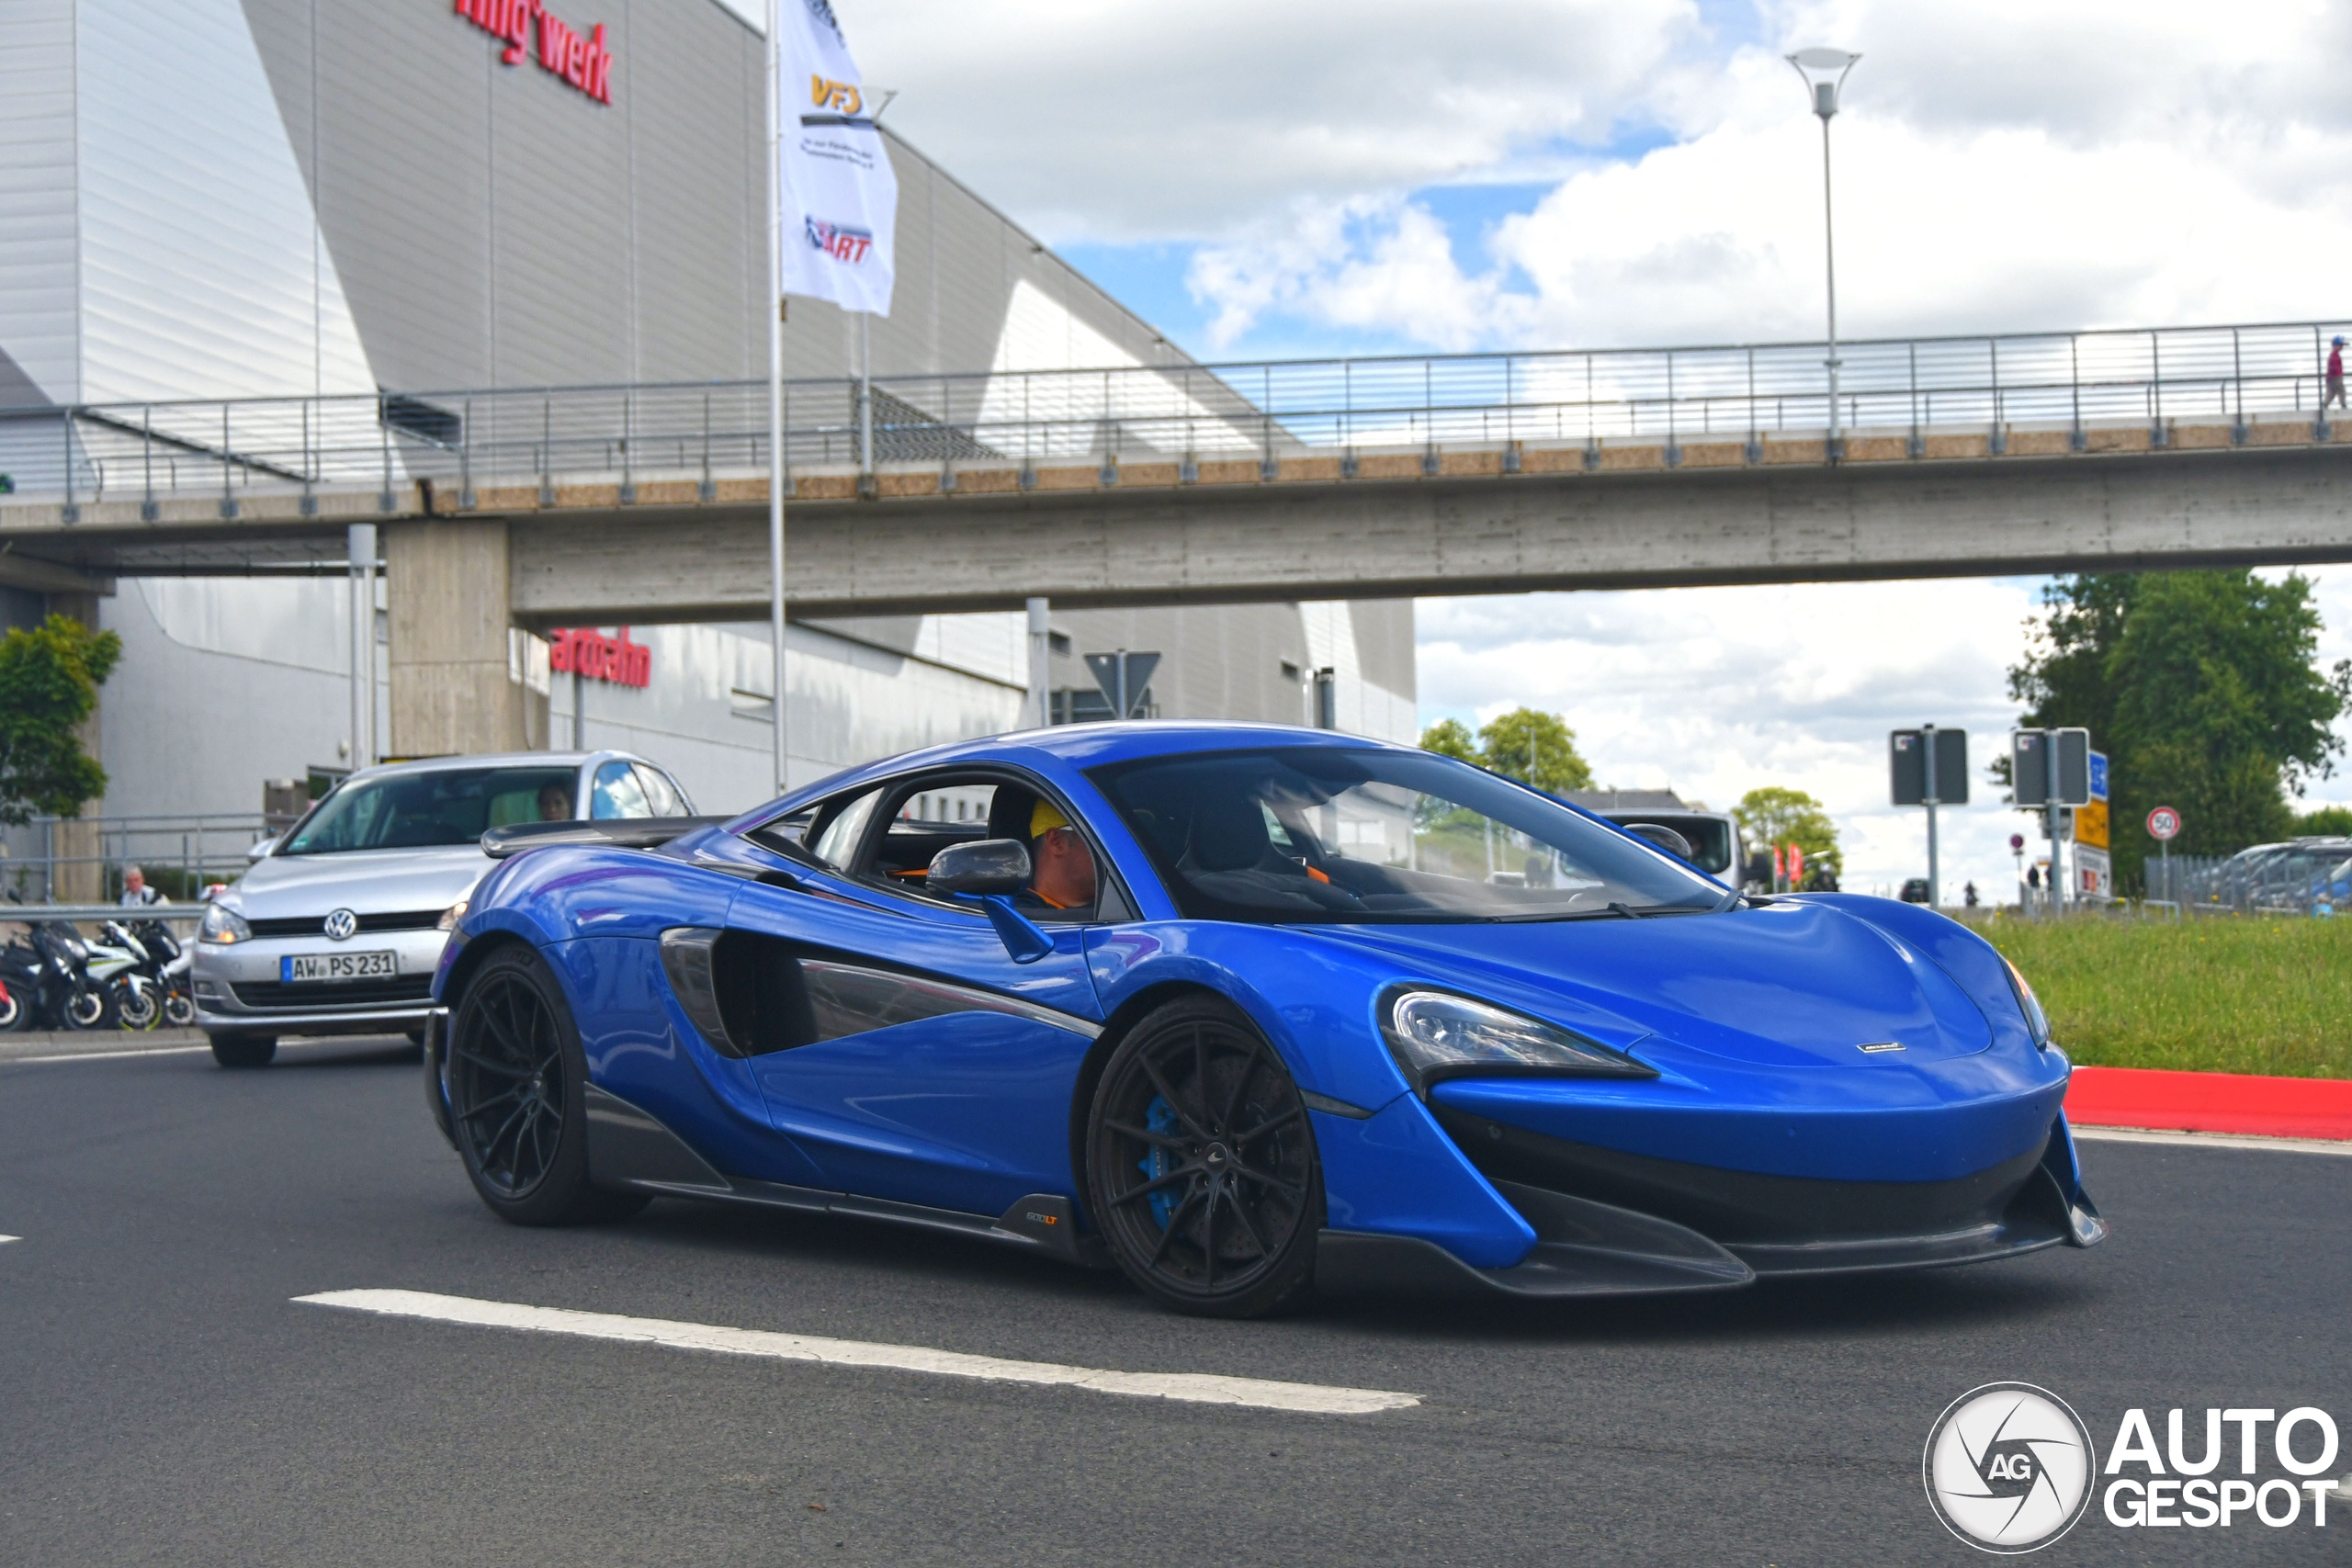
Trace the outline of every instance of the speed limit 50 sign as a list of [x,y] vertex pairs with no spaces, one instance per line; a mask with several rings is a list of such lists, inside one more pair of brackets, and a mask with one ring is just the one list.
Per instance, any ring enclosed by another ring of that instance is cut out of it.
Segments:
[[2151,811],[2147,819],[2147,830],[2151,836],[2160,840],[2168,840],[2177,835],[2181,826],[2179,815],[2176,809],[2168,807],[2157,807]]

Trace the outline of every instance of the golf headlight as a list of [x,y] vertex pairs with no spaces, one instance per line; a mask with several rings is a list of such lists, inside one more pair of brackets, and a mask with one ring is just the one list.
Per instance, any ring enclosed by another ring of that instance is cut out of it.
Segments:
[[461,898],[442,913],[436,923],[436,930],[446,932],[453,931],[467,911],[469,900]]
[[1545,1076],[1655,1077],[1655,1070],[1618,1052],[1538,1020],[1456,995],[1425,990],[1400,990],[1385,1003],[1383,1033],[1408,1077],[1420,1089],[1445,1078],[1460,1077]]
[[2027,1021],[2030,1036],[2037,1049],[2046,1049],[2052,1042],[2052,1030],[2049,1021],[2032,988],[2014,964],[2004,958],[2019,1005]]
[[225,944],[252,940],[254,934],[250,926],[237,912],[224,905],[216,902],[208,905],[202,919],[198,940],[207,942]]

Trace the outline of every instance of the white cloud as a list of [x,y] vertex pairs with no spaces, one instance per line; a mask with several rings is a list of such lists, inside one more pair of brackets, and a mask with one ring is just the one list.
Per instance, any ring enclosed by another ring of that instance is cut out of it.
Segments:
[[[1848,336],[2295,318],[2335,306],[2339,259],[2352,249],[2352,102],[2327,68],[2352,56],[2352,6],[2278,0],[2236,9],[2129,6],[2098,1],[1947,7],[1855,0],[1792,10],[1777,23],[1790,39],[1846,39],[1865,48],[1836,126],[1841,325]],[[1227,339],[1278,310],[1331,328],[1358,325],[1365,299],[1412,300],[1380,327],[1438,348],[1684,344],[1816,337],[1822,330],[1820,140],[1794,75],[1773,50],[1747,48],[1718,65],[1685,57],[1647,82],[1637,109],[1678,129],[1679,139],[1638,159],[1584,166],[1487,236],[1492,265],[1466,271],[1443,228],[1396,190],[1374,206],[1359,192],[1356,223],[1329,222],[1329,203],[1302,202],[1204,250],[1191,279]]]
[[1431,6],[1421,0],[1288,0],[1276,6],[1238,0],[907,0],[891,6],[838,7],[868,82],[904,90],[889,121],[993,200],[1050,239],[1191,240],[1232,233],[1305,197],[1330,204],[1472,175],[1531,147],[1555,141],[1602,144],[1677,57],[1702,41],[1694,0],[1482,0],[1475,6]]
[[1851,888],[1892,887],[1926,871],[1924,813],[1888,806],[1887,732],[1926,722],[1970,731],[1973,805],[1939,814],[1947,894],[1972,878],[1989,898],[2006,892],[2014,877],[2006,838],[2025,820],[2001,807],[1983,771],[2003,746],[2017,712],[2005,699],[2005,670],[2024,649],[2023,623],[2038,604],[2034,588],[2018,581],[1964,581],[1690,589],[1420,601],[1419,700],[1425,720],[1450,711],[1482,720],[1521,704],[1564,714],[1602,785],[1669,788],[1722,810],[1763,784],[1799,788],[1821,800],[1839,825]]

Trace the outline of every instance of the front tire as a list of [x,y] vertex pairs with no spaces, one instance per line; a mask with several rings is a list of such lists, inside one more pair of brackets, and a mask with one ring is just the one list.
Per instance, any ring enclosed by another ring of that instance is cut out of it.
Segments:
[[277,1041],[273,1035],[221,1033],[209,1036],[210,1046],[219,1066],[234,1069],[257,1068],[268,1065],[274,1057]]
[[119,1026],[125,1031],[142,1032],[154,1030],[161,1019],[162,1010],[160,995],[150,982],[119,982],[110,998]]
[[1319,1162],[1304,1104],[1281,1057],[1247,1020],[1221,1001],[1203,997],[1170,1002],[1145,1016],[1113,1055],[1098,1085],[1087,1126],[1087,1190],[1091,1216],[1124,1273],[1159,1304],[1192,1314],[1248,1318],[1281,1310],[1299,1299],[1310,1285],[1324,1203]]
[[590,1185],[586,1155],[585,1064],[576,1028],[559,985],[536,952],[511,946],[489,957],[470,979],[452,1016],[445,1074],[451,1121],[469,1176],[486,1206],[508,1223],[538,1226],[614,1219],[644,1207],[644,1194],[607,1192]]

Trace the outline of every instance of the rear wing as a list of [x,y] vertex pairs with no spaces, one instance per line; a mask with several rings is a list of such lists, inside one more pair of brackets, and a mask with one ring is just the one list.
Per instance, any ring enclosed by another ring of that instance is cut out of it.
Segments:
[[560,845],[573,845],[641,849],[656,848],[695,830],[733,820],[732,817],[673,817],[515,823],[486,831],[480,840],[482,852],[491,859],[503,859],[530,849]]

